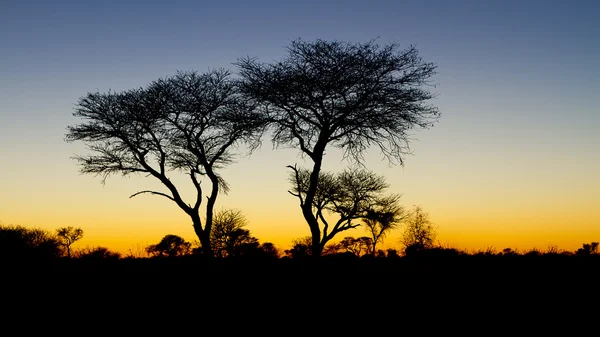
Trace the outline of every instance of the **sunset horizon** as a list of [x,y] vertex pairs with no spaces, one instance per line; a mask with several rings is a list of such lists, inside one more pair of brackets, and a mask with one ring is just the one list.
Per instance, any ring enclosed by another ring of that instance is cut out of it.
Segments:
[[[141,194],[130,198],[139,191],[171,192],[156,178],[145,173],[122,176],[122,172],[112,172],[103,184],[102,174],[82,173],[82,165],[75,158],[93,153],[72,128],[83,124],[87,119],[74,115],[88,94],[106,95],[146,88],[156,81],[171,78],[182,72],[208,73],[222,68],[230,71],[232,80],[252,78],[239,64],[244,57],[273,65],[285,59],[290,47],[299,41],[338,41],[353,44],[399,45],[401,51],[414,49],[422,59],[429,82],[420,86],[432,94],[416,100],[436,108],[440,115],[428,128],[406,127],[410,154],[402,155],[403,165],[390,163],[375,143],[363,152],[363,168],[386,179],[385,194],[400,194],[399,204],[408,211],[419,205],[436,228],[435,245],[471,252],[511,249],[521,252],[558,249],[575,253],[584,244],[600,241],[600,116],[597,105],[600,77],[598,36],[600,7],[591,2],[562,3],[498,1],[487,4],[469,1],[403,4],[388,2],[347,2],[343,5],[313,1],[290,4],[271,2],[202,5],[198,3],[136,5],[97,3],[64,2],[59,4],[38,3],[34,8],[13,0],[0,6],[0,41],[5,51],[0,54],[0,157],[0,225],[43,229],[51,233],[65,226],[81,228],[85,234],[72,248],[105,247],[124,256],[143,253],[147,246],[158,243],[167,233],[179,236],[190,242],[198,241],[190,216],[176,203],[161,195]],[[262,145],[250,154],[244,145],[232,148],[235,160],[216,171],[230,187],[228,194],[220,187],[214,210],[239,209],[248,221],[245,227],[260,243],[271,242],[283,253],[295,240],[312,235],[298,198],[290,193],[290,166],[312,169],[314,162],[301,148],[298,142],[274,146],[272,128],[260,137]],[[333,174],[362,166],[332,142],[324,150],[321,170]],[[193,205],[197,193],[189,175],[171,170],[165,176],[176,185],[185,204]],[[402,251],[402,224],[377,243],[377,248]],[[204,225],[211,182],[201,173],[203,194],[199,213]],[[329,244],[347,237],[369,236],[363,227],[338,232]],[[331,103],[331,111],[344,110]],[[436,70],[425,68],[431,62]]]

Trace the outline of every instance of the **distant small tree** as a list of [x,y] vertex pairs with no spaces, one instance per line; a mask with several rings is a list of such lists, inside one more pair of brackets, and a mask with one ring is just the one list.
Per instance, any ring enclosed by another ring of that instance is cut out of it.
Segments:
[[186,255],[191,252],[191,244],[179,236],[171,234],[167,234],[169,235],[164,236],[158,244],[153,245],[149,245],[145,250],[150,254],[156,256],[164,256],[173,257]]
[[263,242],[259,247],[259,248],[263,253],[265,256],[270,257],[279,257],[280,253],[279,250],[273,243],[269,242]]
[[429,215],[425,212],[424,212],[420,206],[415,206],[408,216],[405,221],[405,226],[403,235],[400,242],[404,245],[405,249],[410,251],[415,250],[419,250],[431,248],[433,247],[436,234],[436,229],[429,219]]
[[258,239],[252,237],[250,231],[244,228],[249,223],[241,210],[235,209],[224,209],[219,211],[215,212],[213,219],[213,227],[211,235],[211,244],[215,256],[222,257],[240,255],[242,250],[240,249],[243,245],[246,252],[252,246],[257,249],[259,245]]
[[346,237],[340,241],[340,245],[345,251],[353,254],[358,257],[366,253],[370,253],[372,251],[373,241],[370,237],[361,237],[357,238],[351,237]]
[[583,247],[581,248],[576,251],[576,255],[581,256],[586,256],[594,254],[598,254],[599,242],[593,242],[590,244],[583,244]]
[[367,211],[365,217],[363,218],[363,222],[367,231],[371,235],[372,243],[372,247],[371,254],[375,255],[376,251],[376,246],[378,242],[382,242],[386,235],[393,230],[398,228],[403,220],[407,217],[404,208],[398,203],[400,196],[398,195],[393,195],[386,198],[382,198],[379,203]]
[[386,254],[388,258],[398,258],[399,256],[398,251],[395,249],[390,248],[386,250]]
[[375,256],[379,258],[383,258],[386,257],[386,254],[384,250],[380,249],[378,249],[375,254]]
[[66,248],[68,257],[71,258],[71,245],[75,242],[79,240],[83,237],[83,230],[80,228],[75,228],[70,226],[68,227],[61,227],[56,230],[58,239],[59,239],[62,245]]
[[300,238],[294,239],[292,242],[292,248],[284,251],[286,255],[293,258],[298,257],[304,257],[311,256],[312,250],[311,251],[312,240],[312,236],[308,236]]
[[519,254],[511,248],[509,247],[503,249],[501,255],[506,256],[515,256]]
[[116,260],[120,259],[121,255],[120,253],[112,251],[106,247],[99,246],[95,247],[87,247],[80,250],[74,255],[77,257],[84,260]]
[[340,243],[334,243],[330,242],[323,248],[322,255],[334,255],[342,253],[344,250],[344,249]]

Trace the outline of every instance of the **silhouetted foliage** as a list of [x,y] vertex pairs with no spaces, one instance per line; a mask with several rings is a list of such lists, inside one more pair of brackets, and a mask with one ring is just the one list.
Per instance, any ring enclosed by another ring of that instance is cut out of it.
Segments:
[[310,172],[305,196],[301,202],[301,209],[311,231],[313,255],[319,256],[323,248],[318,214],[313,212],[314,200],[317,193],[323,158],[328,145],[343,149],[346,159],[363,163],[363,153],[372,146],[378,147],[389,161],[403,163],[403,156],[409,153],[409,134],[412,129],[430,127],[439,118],[437,108],[424,104],[434,96],[422,87],[429,84],[430,77],[435,74],[435,64],[423,62],[414,46],[401,51],[396,43],[379,46],[373,41],[363,43],[317,40],[312,43],[295,39],[287,49],[288,56],[280,61],[269,64],[262,63],[253,58],[241,58],[237,63],[243,79],[240,84],[241,90],[249,99],[258,103],[268,118],[273,131],[272,141],[276,145],[295,146],[314,163]]
[[259,245],[258,239],[251,236],[250,231],[244,228],[247,224],[247,220],[241,211],[236,209],[225,209],[214,213],[213,221],[213,228],[211,234],[211,243],[215,255],[221,257],[234,256],[246,253],[254,249],[258,249]]
[[405,226],[401,241],[405,248],[405,253],[408,255],[419,250],[432,248],[433,246],[436,234],[436,230],[429,219],[429,215],[425,212],[419,206],[415,206],[404,221]]
[[300,238],[293,240],[292,246],[289,250],[285,250],[285,254],[290,257],[294,258],[311,256],[312,250],[311,251],[312,239],[311,235],[306,237]]
[[265,256],[270,257],[276,258],[280,256],[280,252],[279,250],[273,243],[269,242],[263,242],[259,247],[259,248]]
[[583,244],[583,247],[578,249],[576,252],[576,255],[581,256],[588,256],[594,254],[598,254],[598,252],[599,242],[593,242],[590,244]]
[[393,195],[383,199],[366,212],[366,214],[363,219],[363,222],[368,232],[371,236],[372,242],[372,249],[371,253],[375,255],[377,242],[382,242],[386,235],[393,230],[398,228],[407,215],[403,207],[398,203],[400,196],[398,195]]
[[400,257],[396,249],[393,249],[391,248],[386,250],[387,256],[389,258],[398,258]]
[[[217,171],[233,162],[236,157],[232,151],[237,144],[246,143],[252,149],[259,144],[263,121],[246,99],[241,98],[233,81],[229,79],[229,72],[221,69],[202,74],[194,72],[181,72],[169,78],[154,81],[145,88],[117,92],[99,93],[89,93],[78,101],[74,116],[83,119],[82,123],[68,128],[67,141],[83,141],[94,154],[75,157],[81,165],[81,172],[102,176],[103,184],[107,177],[114,174],[141,174],[155,178],[166,188],[167,192],[147,190],[136,192],[131,197],[146,193],[164,197],[174,202],[191,218],[195,232],[200,240],[206,255],[212,254],[210,245],[213,211],[219,192],[228,192],[228,186]],[[191,204],[185,202],[178,188],[168,175],[174,171],[187,175],[195,192],[195,198]],[[206,206],[206,220],[203,227],[200,215],[200,207],[205,196],[201,184],[201,178],[207,178],[210,182]]]
[[61,227],[56,230],[57,236],[61,243],[66,249],[68,258],[71,258],[71,245],[75,242],[79,240],[83,237],[83,230],[80,228],[75,228],[70,226],[68,227]]
[[358,257],[372,252],[373,240],[368,237],[361,237],[357,238],[351,237],[346,237],[340,241],[340,245],[342,249],[346,252],[351,253]]
[[112,251],[105,247],[99,246],[95,247],[86,247],[79,250],[75,255],[78,258],[84,260],[116,260],[120,259],[121,255],[120,253]]
[[515,256],[519,255],[518,252],[514,251],[512,248],[506,247],[508,248],[504,248],[500,254],[500,255],[505,256]]
[[[319,231],[318,236],[320,240],[316,244],[312,235],[312,245],[318,244],[319,248],[315,250],[311,245],[313,252],[317,251],[321,254],[326,244],[340,232],[355,228],[361,225],[357,220],[372,216],[374,212],[386,210],[390,211],[401,208],[397,205],[399,199],[398,195],[385,196],[383,193],[388,187],[384,177],[376,175],[369,171],[362,169],[344,170],[336,175],[326,172],[320,172],[317,189],[312,200],[313,204],[311,211],[315,216],[318,227],[312,229]],[[293,188],[288,192],[297,197],[302,205],[306,201],[310,185],[311,173],[306,169],[291,167],[293,171],[288,178]],[[329,218],[335,216],[333,221]]]
[[[339,243],[334,243],[330,242],[323,248],[322,253],[322,255],[333,255],[342,253],[344,250],[341,244]],[[312,241],[312,239],[310,236],[309,239],[310,237]]]
[[158,244],[150,245],[146,249],[147,253],[159,257],[171,257],[182,256],[187,255],[191,253],[191,244],[179,236],[170,234],[164,236]]
[[27,228],[23,226],[4,226],[0,225],[0,259],[17,260],[21,259],[30,260],[46,260],[59,258],[62,254],[61,244],[57,238],[45,230],[37,228]]

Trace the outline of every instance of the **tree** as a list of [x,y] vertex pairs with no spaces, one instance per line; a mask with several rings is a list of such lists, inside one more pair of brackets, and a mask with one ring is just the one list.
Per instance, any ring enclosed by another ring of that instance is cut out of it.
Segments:
[[[194,72],[180,72],[169,78],[156,80],[144,88],[117,93],[110,91],[106,93],[89,93],[78,101],[74,116],[84,119],[80,124],[69,127],[66,140],[70,142],[83,141],[94,154],[74,157],[81,165],[81,173],[101,175],[103,184],[108,176],[115,174],[126,176],[133,174],[141,174],[152,177],[161,183],[166,188],[166,192],[145,190],[134,193],[131,197],[147,193],[164,197],[175,203],[190,217],[196,234],[202,244],[204,254],[211,256],[210,236],[214,208],[219,192],[227,192],[229,187],[218,171],[235,160],[234,148],[240,144],[247,144],[251,152],[259,143],[264,121],[248,102],[240,97],[233,80],[229,79],[229,72],[221,69],[202,74]],[[170,177],[171,173],[182,173],[188,176],[195,193],[192,204],[185,202],[178,188]],[[200,209],[205,194],[200,182],[206,177],[210,182],[206,205],[206,214],[204,227],[201,220]]]
[[310,236],[294,239],[292,242],[292,248],[284,251],[287,256],[294,258],[311,256],[312,237]]
[[415,206],[413,210],[410,213],[405,221],[405,226],[403,235],[401,239],[401,242],[408,251],[413,250],[420,250],[434,247],[433,246],[436,235],[436,229],[429,219],[429,215],[425,212],[424,212],[420,206]]
[[186,255],[191,252],[191,244],[179,236],[170,234],[164,236],[158,244],[153,245],[149,245],[146,249],[147,253],[156,256],[162,256],[173,257]]
[[[339,233],[347,230],[356,228],[362,224],[358,220],[367,217],[375,210],[393,209],[397,208],[398,195],[384,196],[383,192],[389,187],[383,176],[376,175],[369,171],[362,169],[349,169],[337,174],[321,171],[318,182],[317,188],[312,199],[311,213],[316,218],[319,241],[315,242],[315,235],[311,237],[311,242],[312,253],[321,255],[326,244]],[[288,178],[293,188],[288,192],[297,197],[301,205],[306,204],[311,184],[311,173],[306,169],[291,167],[293,171]],[[318,245],[317,249],[313,245]]]
[[278,258],[280,254],[279,250],[273,243],[269,242],[263,242],[259,247],[259,248],[264,256],[269,257]]
[[240,249],[243,245],[249,245],[256,244],[257,250],[259,244],[257,239],[251,236],[250,231],[244,228],[248,222],[241,210],[233,209],[225,209],[214,213],[213,228],[211,235],[211,244],[216,255],[220,257],[239,255]]
[[75,242],[79,240],[83,237],[83,230],[80,228],[75,228],[70,226],[68,227],[61,227],[56,230],[58,239],[59,239],[62,245],[66,248],[68,257],[71,258],[71,245]]
[[53,235],[47,231],[39,228],[29,228],[22,226],[6,226],[0,225],[0,260],[4,259],[9,260],[47,260],[56,259],[63,254],[59,240]]
[[593,242],[590,244],[583,244],[582,248],[580,248],[576,251],[576,255],[579,256],[586,256],[598,254],[598,250],[599,244],[598,242]]
[[384,237],[391,231],[398,228],[406,216],[404,208],[398,204],[400,196],[398,195],[393,195],[389,197],[382,199],[380,203],[373,208],[368,210],[366,215],[363,219],[363,223],[371,236],[372,242],[371,252],[375,257],[376,251],[376,246],[378,242],[382,242]]
[[359,257],[365,253],[369,253],[372,251],[373,241],[370,237],[363,237],[355,238],[350,236],[346,237],[340,241],[340,246],[347,252],[351,253],[357,257]]
[[317,40],[312,43],[295,39],[287,49],[287,57],[278,62],[266,64],[249,57],[239,59],[236,64],[241,71],[240,89],[248,99],[256,102],[267,117],[273,133],[272,140],[275,146],[295,146],[312,161],[308,187],[300,205],[304,217],[311,231],[313,255],[319,256],[322,248],[318,217],[312,210],[317,192],[323,159],[328,145],[342,149],[346,159],[359,163],[364,161],[363,153],[372,146],[378,147],[390,162],[404,164],[403,157],[409,153],[409,134],[412,129],[430,127],[439,117],[438,109],[425,103],[435,96],[421,87],[429,84],[429,78],[434,75],[436,66],[422,61],[415,47],[400,50],[398,44],[392,43],[381,47],[373,41],[363,43]]
[[121,254],[119,252],[115,252],[105,247],[98,246],[96,247],[87,247],[80,250],[76,252],[75,256],[81,259],[86,260],[118,260],[121,258]]

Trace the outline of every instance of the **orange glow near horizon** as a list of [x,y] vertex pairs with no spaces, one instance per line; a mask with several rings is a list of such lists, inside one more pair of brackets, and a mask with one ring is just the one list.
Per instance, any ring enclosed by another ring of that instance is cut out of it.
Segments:
[[[419,204],[438,228],[437,241],[445,246],[470,251],[510,248],[525,251],[535,248],[545,250],[551,245],[572,252],[583,244],[600,240],[600,212],[598,208],[600,191],[598,178],[589,167],[578,168],[579,175],[571,174],[568,180],[556,179],[577,169],[564,164],[560,170],[541,171],[513,160],[513,165],[521,165],[520,170],[506,169],[492,159],[467,166],[453,165],[430,165],[436,154],[424,149],[404,167],[392,167],[379,160],[376,153],[367,158],[370,168],[386,177],[390,187],[388,192],[403,194],[401,201],[408,209]],[[166,234],[179,235],[189,241],[197,241],[189,218],[172,202],[160,196],[142,195],[130,199],[129,195],[144,189],[162,190],[160,184],[147,177],[110,177],[103,186],[98,177],[73,174],[78,169],[72,160],[65,160],[55,167],[53,180],[32,174],[28,181],[10,181],[4,186],[11,192],[0,195],[0,222],[6,225],[20,225],[53,231],[59,227],[69,226],[82,227],[85,236],[73,247],[102,246],[126,254],[157,242]],[[307,166],[292,150],[271,150],[266,148],[248,157],[242,157],[223,174],[233,188],[229,194],[219,196],[216,208],[239,208],[248,219],[248,230],[262,242],[272,242],[282,251],[289,248],[293,239],[311,235],[300,211],[298,201],[287,192],[287,164],[295,162]],[[331,171],[341,170],[344,166],[339,153],[330,150],[324,169]],[[380,249],[400,248],[398,231],[387,236]],[[171,179],[182,187],[184,197],[192,195],[186,178],[175,175]],[[338,234],[337,240],[347,236],[362,236],[366,233],[359,228]],[[461,160],[460,156],[454,156],[453,161]]]

